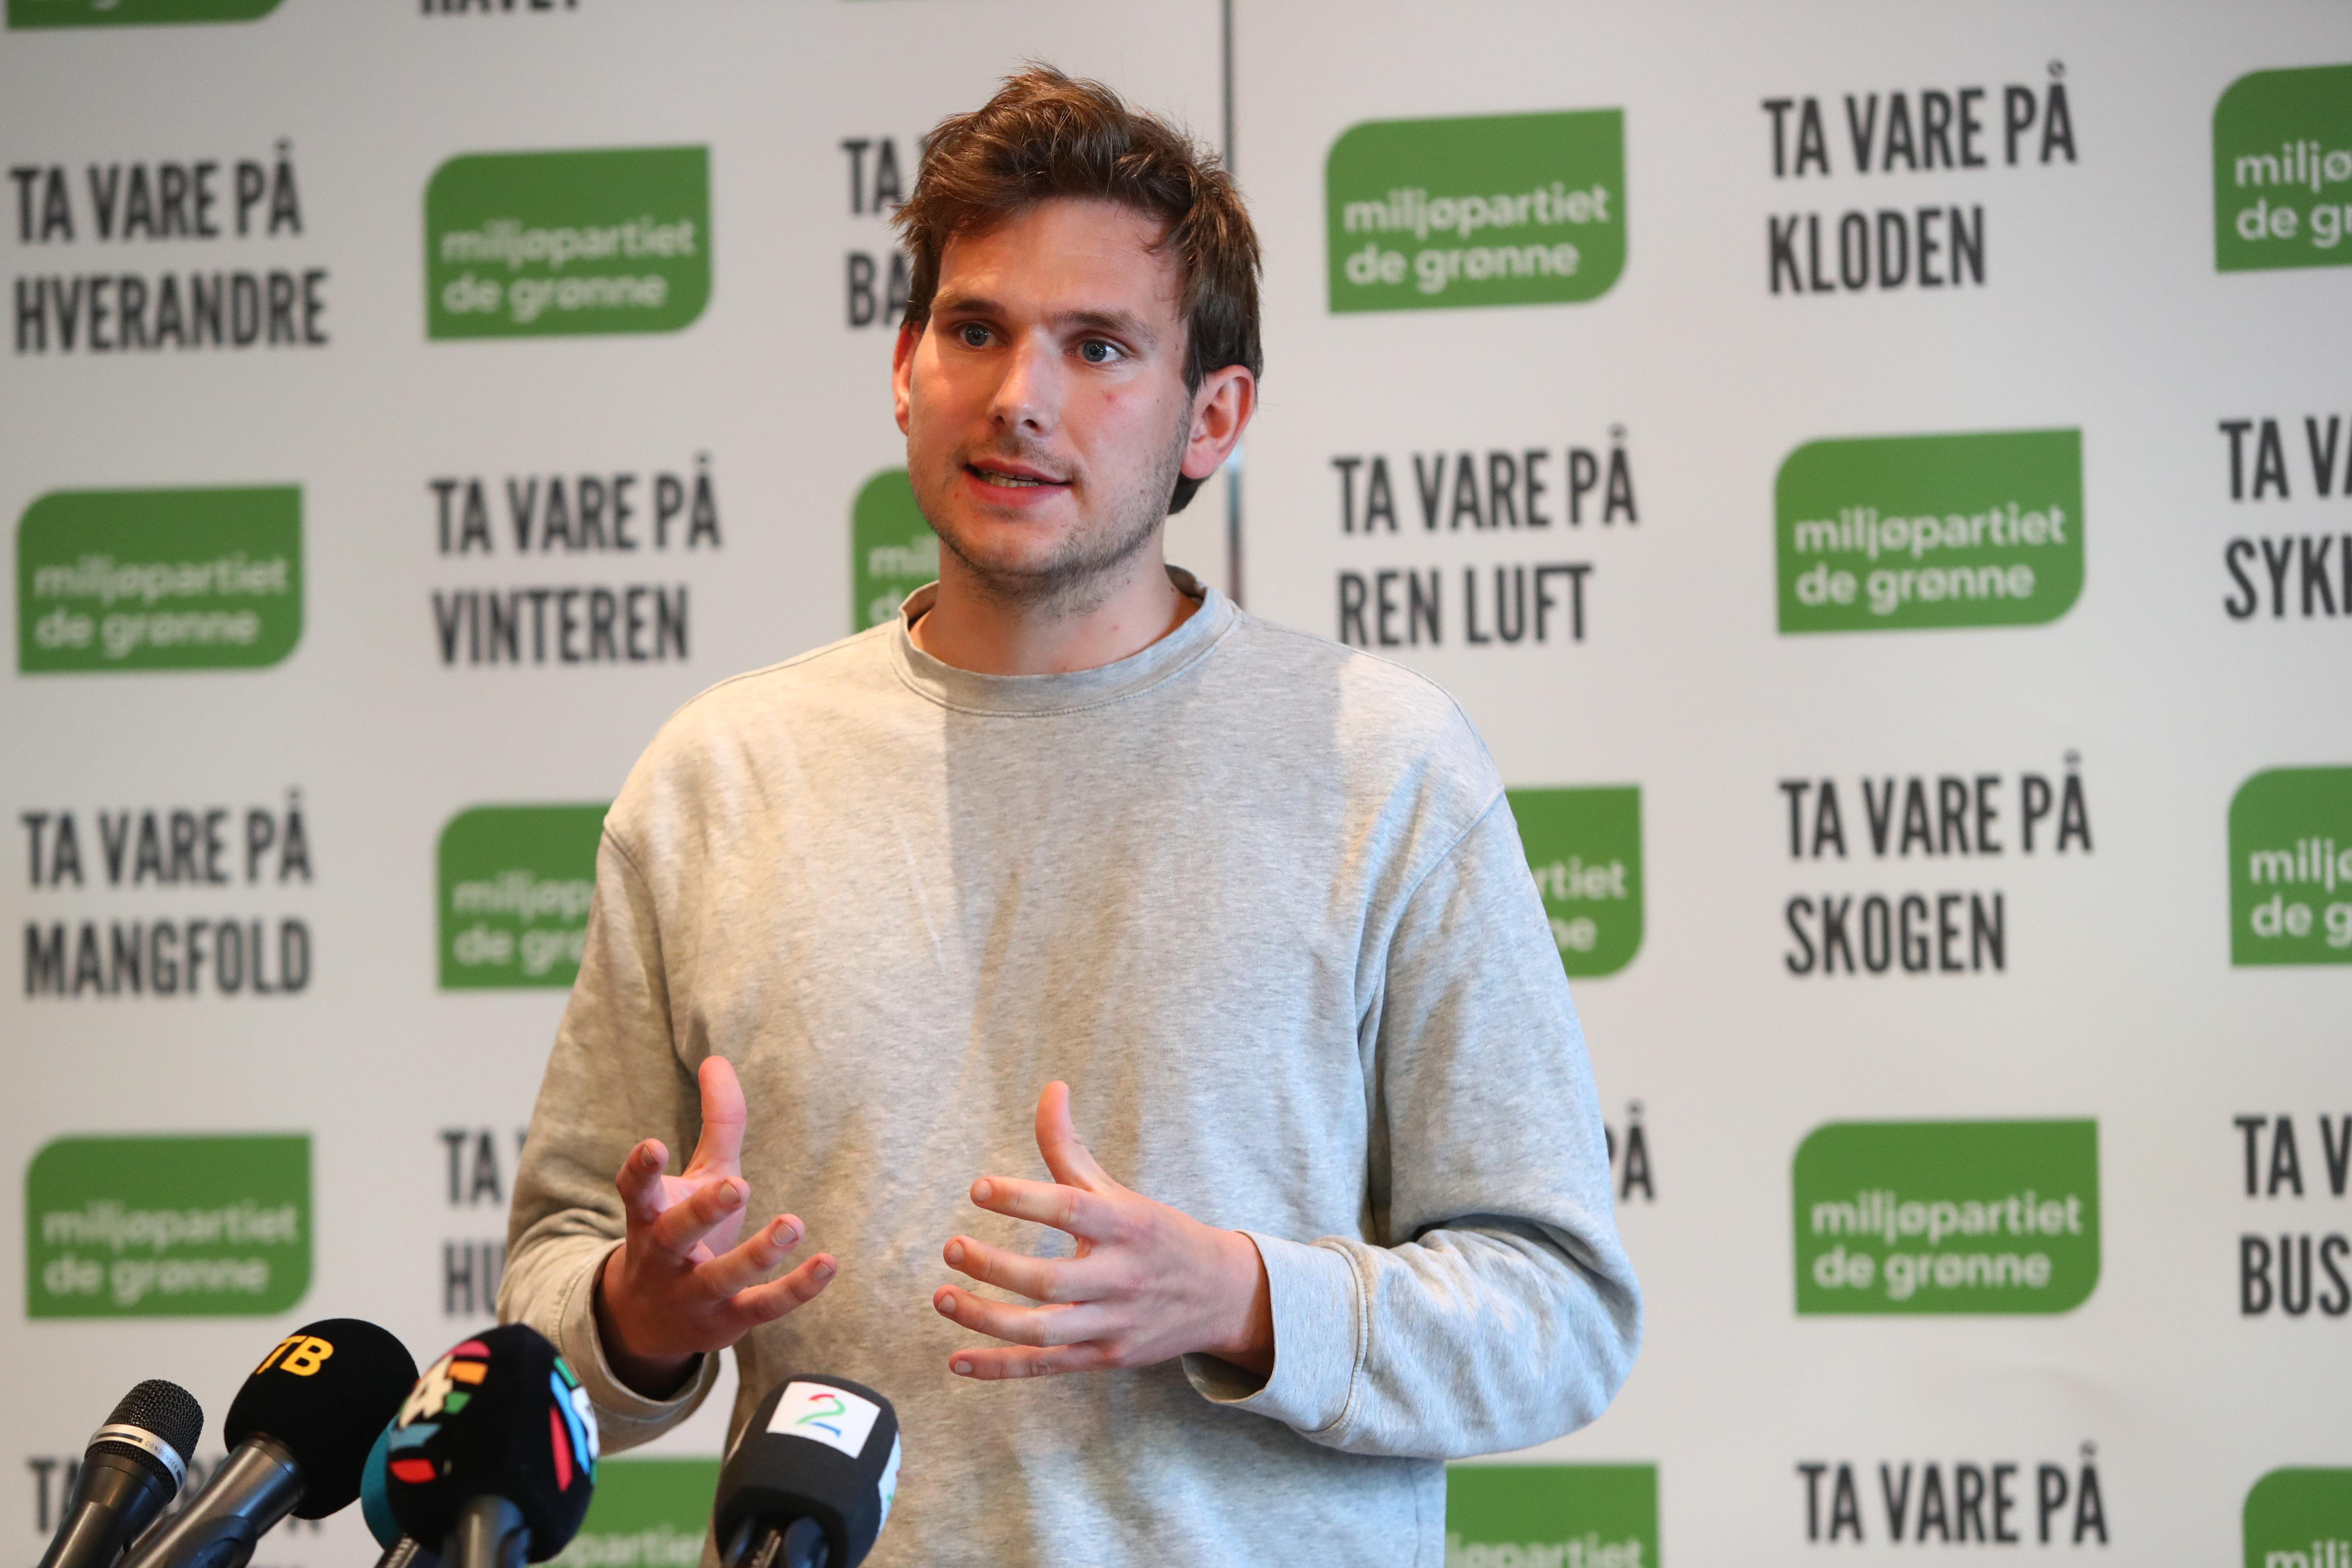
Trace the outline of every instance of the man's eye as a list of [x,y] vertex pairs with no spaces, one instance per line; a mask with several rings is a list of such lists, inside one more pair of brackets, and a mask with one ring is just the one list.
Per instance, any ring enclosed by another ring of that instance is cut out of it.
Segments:
[[988,328],[977,323],[966,323],[958,329],[960,338],[966,346],[975,348],[984,347],[989,338]]
[[1080,353],[1086,363],[1092,364],[1108,364],[1123,357],[1122,351],[1116,345],[1101,340],[1087,340],[1080,345]]

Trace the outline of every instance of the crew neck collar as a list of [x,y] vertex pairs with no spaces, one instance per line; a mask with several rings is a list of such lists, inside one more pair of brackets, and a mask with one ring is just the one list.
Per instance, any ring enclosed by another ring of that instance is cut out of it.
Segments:
[[889,635],[894,666],[901,680],[919,694],[954,710],[996,716],[1043,716],[1090,709],[1132,697],[1174,676],[1207,654],[1233,626],[1238,614],[1229,599],[1180,567],[1166,567],[1172,584],[1200,606],[1172,631],[1124,659],[1090,669],[1034,676],[1000,676],[970,671],[943,662],[913,644],[910,624],[929,609],[939,593],[936,582],[918,589],[902,602]]

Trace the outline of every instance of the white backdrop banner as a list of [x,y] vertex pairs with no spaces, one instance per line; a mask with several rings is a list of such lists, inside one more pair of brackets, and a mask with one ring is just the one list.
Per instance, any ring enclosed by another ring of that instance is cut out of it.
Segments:
[[[1459,1568],[1907,1560],[1920,1546],[2050,1559],[2352,1568],[2352,1094],[2343,1026],[2352,979],[2352,405],[2343,372],[2352,247],[2352,16],[2337,5],[1981,6],[1954,14],[1851,5],[1171,4],[557,0],[7,0],[0,58],[9,314],[0,508],[15,519],[15,667],[0,703],[15,841],[0,1155],[24,1173],[17,1299],[0,1359],[19,1398],[19,1551],[38,1552],[87,1434],[138,1377],[174,1376],[218,1415],[271,1343],[314,1317],[373,1317],[427,1361],[490,1316],[515,1157],[583,931],[601,811],[662,719],[704,685],[866,626],[937,569],[890,416],[887,356],[907,278],[888,226],[929,126],[1032,57],[1101,79],[1232,151],[1265,244],[1267,381],[1239,476],[1175,520],[1169,553],[1265,615],[1425,670],[1459,697],[1498,758],[1600,1072],[1624,1231],[1651,1297],[1648,1345],[1617,1407],[1570,1439],[1454,1470],[1448,1560]],[[646,1454],[607,1463],[574,1568],[682,1568],[698,1557],[726,1400]],[[267,1568],[323,1568],[373,1554],[355,1511],[266,1541]]]
[[[1901,1561],[1922,1546],[2036,1557],[2318,1565],[2352,1532],[2352,1426],[2306,1380],[2352,1351],[2345,1007],[2352,933],[2352,706],[2338,692],[2352,603],[2352,436],[2335,318],[2351,302],[2352,25],[2339,9],[1990,5],[1951,14],[1820,5],[1633,9],[1371,5],[1242,7],[1236,35],[1237,158],[1269,249],[1268,381],[1248,451],[1245,581],[1252,609],[1406,662],[1457,694],[1496,752],[1585,1017],[1612,1124],[1644,1130],[1642,1169],[1620,1169],[1621,1217],[1652,1303],[1643,1359],[1611,1415],[1541,1458],[1632,1467],[1655,1489],[1659,1554],[1687,1562]],[[1465,1561],[1515,1562],[1509,1543],[1581,1542],[1572,1525],[1465,1519]]]

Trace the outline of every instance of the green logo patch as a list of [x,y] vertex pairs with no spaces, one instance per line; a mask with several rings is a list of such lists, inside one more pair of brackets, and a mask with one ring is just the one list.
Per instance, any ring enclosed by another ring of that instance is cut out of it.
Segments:
[[2074,604],[2084,580],[2080,431],[2048,430],[1823,439],[1800,446],[1781,464],[1775,488],[1780,629],[1782,634],[2040,624],[2054,620]]
[[53,491],[27,506],[17,530],[19,670],[23,673],[110,672],[267,667],[288,657],[303,626],[301,491],[297,486]]
[[2352,964],[2352,766],[2267,769],[2247,780],[2235,793],[2229,812],[2232,965]]
[[1660,1563],[1656,1467],[1643,1464],[1460,1464],[1447,1469],[1446,1568],[1654,1568]]
[[2352,1568],[2352,1468],[2289,1468],[2272,1470],[2261,1478],[2249,1491],[2242,1509],[2243,1562],[2246,1568]]
[[598,1468],[595,1490],[583,1523],[563,1552],[552,1560],[552,1568],[698,1568],[714,1502],[720,1464],[717,1458],[637,1458],[606,1459]]
[[308,1290],[312,1260],[310,1145],[306,1134],[79,1136],[53,1140],[36,1154],[26,1173],[25,1204],[26,1312],[33,1319],[271,1315],[291,1308]]
[[1639,787],[1628,786],[1512,789],[1507,793],[1564,968],[1570,976],[1604,976],[1625,967],[1640,947],[1643,930],[1643,868]]
[[445,826],[437,847],[439,985],[444,990],[571,986],[578,973],[594,887],[597,851],[607,806],[598,805],[483,805],[459,813]]
[[463,155],[446,162],[433,174],[425,195],[425,267],[428,337],[437,339],[676,331],[697,320],[709,300],[711,276],[708,151],[702,146]]
[[907,595],[939,576],[939,542],[918,507],[906,469],[894,468],[874,475],[860,489],[854,502],[851,525],[853,629],[860,631],[889,621]]
[[2257,71],[2240,78],[2224,91],[2213,113],[2214,227],[2217,270],[2229,271],[2352,265],[2352,64]]
[[280,0],[7,0],[7,26],[20,29],[124,26],[251,20],[275,11]]
[[1797,1306],[1799,1314],[2049,1314],[2068,1311],[2090,1297],[2101,1269],[2096,1123],[2089,1120],[2045,1121],[1831,1123],[1814,1130],[1799,1148],[1793,1168]]
[[1364,122],[1350,128],[1332,145],[1326,170],[1329,310],[1336,312],[1589,301],[1608,290],[1622,274],[1627,251],[1622,111],[1590,110]]

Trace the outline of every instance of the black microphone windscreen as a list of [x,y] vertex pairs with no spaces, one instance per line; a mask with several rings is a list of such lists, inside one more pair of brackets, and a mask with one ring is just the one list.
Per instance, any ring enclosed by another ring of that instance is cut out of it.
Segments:
[[844,1379],[806,1374],[789,1379],[762,1399],[722,1464],[716,1505],[716,1537],[722,1553],[733,1553],[748,1531],[783,1528],[798,1518],[813,1519],[823,1527],[827,1539],[829,1568],[855,1568],[873,1547],[895,1498],[901,1454],[898,1419],[888,1400],[870,1388]]
[[377,1435],[398,1408],[417,1377],[413,1357],[394,1335],[374,1324],[357,1319],[331,1319],[310,1323],[289,1335],[266,1357],[239,1391],[223,1424],[223,1443],[232,1450],[257,1435],[273,1438],[290,1452],[302,1475],[302,1497],[293,1511],[299,1518],[318,1519],[340,1510],[357,1497],[366,1457]]
[[[194,1457],[203,1426],[202,1406],[187,1390],[165,1379],[148,1379],[134,1386],[118,1404],[107,1422],[108,1426],[130,1426],[150,1433],[169,1446],[184,1464]],[[104,1449],[111,1439],[93,1443],[93,1449]],[[121,1448],[136,1449],[136,1444],[120,1443]]]
[[529,1561],[542,1562],[558,1554],[579,1530],[594,1485],[598,1439],[593,1409],[577,1376],[550,1342],[525,1324],[495,1328],[460,1343],[429,1367],[401,1407],[388,1442],[388,1497],[399,1530],[432,1549],[440,1550],[463,1504],[482,1497],[501,1497],[517,1506],[530,1532]]

